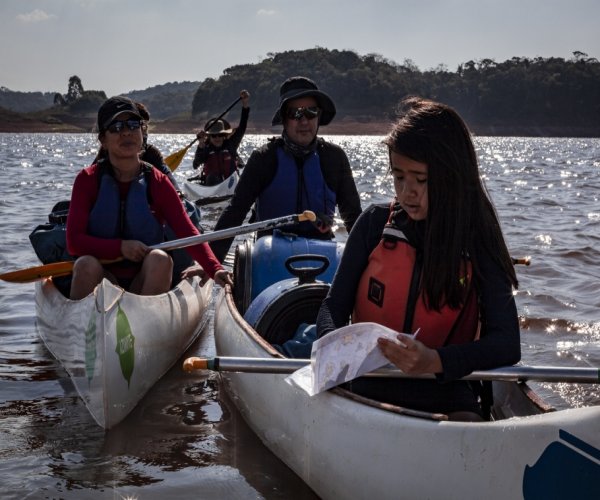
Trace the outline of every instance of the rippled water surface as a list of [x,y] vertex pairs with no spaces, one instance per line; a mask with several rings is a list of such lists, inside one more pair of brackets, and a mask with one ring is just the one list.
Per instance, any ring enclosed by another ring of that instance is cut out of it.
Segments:
[[[106,434],[94,423],[63,370],[41,343],[36,331],[33,285],[0,284],[0,479],[2,498],[245,498],[313,498],[311,491],[258,441],[219,387],[218,375],[185,375],[177,364],[149,393],[123,423]],[[511,251],[514,257],[531,256],[532,265],[517,268],[521,286],[516,297],[521,319],[523,363],[537,365],[600,366],[600,139],[504,138],[476,138],[482,173],[494,201]],[[70,197],[70,187],[77,172],[93,159],[98,143],[92,134],[0,134],[0,268],[3,272],[38,264],[27,236],[36,225],[44,222],[54,202]],[[389,200],[392,191],[381,137],[335,136],[329,138],[343,147],[348,154],[364,206]],[[597,404],[600,398],[597,386],[568,384],[540,384],[535,387],[553,406],[564,407]],[[155,135],[152,141],[167,155],[188,145],[188,135]],[[214,353],[210,326],[187,355]],[[246,136],[240,152],[245,159],[267,136]],[[203,207],[203,222],[210,229],[223,205]],[[181,182],[191,174],[191,151],[175,173]],[[337,236],[343,240],[347,235],[340,229]]]

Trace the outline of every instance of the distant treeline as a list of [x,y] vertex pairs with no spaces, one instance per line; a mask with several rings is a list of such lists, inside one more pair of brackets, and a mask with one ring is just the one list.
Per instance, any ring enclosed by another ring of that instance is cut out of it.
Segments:
[[[574,52],[571,59],[514,57],[503,62],[486,59],[465,62],[452,71],[443,65],[422,72],[409,58],[399,64],[378,54],[359,55],[351,50],[331,50],[318,47],[313,49],[270,53],[260,63],[237,65],[226,69],[218,79],[208,78],[201,82],[173,82],[127,93],[132,98],[145,103],[150,110],[153,121],[174,118],[192,118],[201,123],[208,118],[222,113],[246,88],[251,94],[251,125],[268,127],[273,113],[278,104],[280,84],[289,76],[304,75],[315,80],[320,88],[331,95],[338,108],[338,120],[348,117],[361,122],[385,122],[393,119],[398,102],[407,95],[418,95],[439,100],[453,106],[460,112],[475,133],[495,135],[525,135],[600,136],[600,62],[582,52]],[[46,110],[50,113],[61,113],[60,120],[69,122],[68,116],[90,115],[93,119],[99,105],[107,97],[103,91],[85,91],[79,77],[71,76],[66,94],[33,92],[15,92],[0,86],[0,108],[23,113]],[[235,123],[235,109],[229,114]]]
[[540,129],[547,130],[577,130],[600,133],[600,62],[582,52],[574,52],[572,59],[537,57],[533,59],[518,57],[502,62],[487,59],[464,62],[453,72],[443,65],[431,70],[422,71],[409,59],[400,64],[389,60],[378,54],[359,55],[352,51],[343,51],[315,48],[301,51],[288,51],[270,55],[259,63],[234,66],[226,69],[219,79],[208,78],[201,83],[193,98],[192,115],[200,118],[218,114],[238,95],[241,89],[248,89],[251,93],[252,119],[268,120],[277,105],[280,84],[289,76],[302,75],[310,77],[336,101],[339,116],[370,117],[377,119],[393,117],[398,102],[407,95],[418,95],[439,100],[456,108],[473,128],[489,131]]
[[30,112],[48,108],[52,106],[55,93],[53,92],[26,92],[14,91],[4,87],[0,87],[0,108],[22,113]]

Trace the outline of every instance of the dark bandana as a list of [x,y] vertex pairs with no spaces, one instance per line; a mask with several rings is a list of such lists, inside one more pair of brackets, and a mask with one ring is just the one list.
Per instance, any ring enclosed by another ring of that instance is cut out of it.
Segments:
[[310,144],[306,146],[302,146],[294,142],[290,139],[285,131],[283,131],[282,135],[284,142],[284,147],[286,151],[290,153],[293,157],[303,158],[307,156],[316,151],[317,145],[317,138],[313,139],[313,140]]

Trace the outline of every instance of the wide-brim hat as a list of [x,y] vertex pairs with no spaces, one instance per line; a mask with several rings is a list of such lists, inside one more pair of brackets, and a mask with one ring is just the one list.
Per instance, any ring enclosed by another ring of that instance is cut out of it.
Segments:
[[208,121],[207,122],[204,128],[205,132],[209,135],[213,135],[226,134],[232,133],[233,129],[227,120],[221,119],[217,119],[213,118]]
[[115,96],[106,100],[99,108],[97,118],[97,127],[99,132],[103,132],[117,116],[123,113],[130,113],[142,121],[142,116],[141,116],[137,106],[134,101],[124,96]]
[[319,118],[319,125],[326,125],[330,123],[336,114],[336,107],[331,97],[324,92],[320,90],[314,82],[308,78],[300,76],[288,78],[281,86],[280,89],[280,101],[279,106],[274,115],[272,121],[272,125],[279,125],[283,123],[282,116],[284,109],[289,101],[300,98],[309,96],[315,98],[321,111]]

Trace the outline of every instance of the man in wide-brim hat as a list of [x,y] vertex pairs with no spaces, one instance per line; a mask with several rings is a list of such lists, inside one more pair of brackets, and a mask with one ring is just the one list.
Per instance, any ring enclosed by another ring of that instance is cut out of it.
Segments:
[[[319,126],[330,124],[336,113],[335,103],[328,94],[320,90],[313,80],[303,76],[296,76],[288,79],[281,85],[279,103],[272,120],[272,125],[283,125],[283,131],[280,137],[270,139],[268,143],[251,154],[232,199],[219,218],[214,230],[240,225],[254,204],[253,220],[260,221],[310,210],[317,214],[317,223],[303,222],[295,226],[281,229],[309,238],[333,239],[333,218],[337,207],[348,232],[361,212],[360,201],[347,156],[340,147],[317,137]],[[211,244],[216,257],[223,261],[233,240],[220,240]]]
[[279,106],[274,115],[272,121],[272,126],[284,124],[282,117],[285,113],[287,106],[290,101],[306,97],[313,97],[320,111],[318,125],[327,125],[334,119],[336,112],[336,108],[332,99],[324,92],[318,89],[317,85],[310,79],[303,77],[294,77],[289,79],[281,86]]

